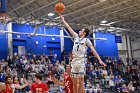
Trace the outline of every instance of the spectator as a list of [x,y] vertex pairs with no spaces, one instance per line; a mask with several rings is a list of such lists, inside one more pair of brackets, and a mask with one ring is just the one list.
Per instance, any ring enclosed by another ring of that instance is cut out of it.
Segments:
[[127,86],[125,85],[127,84],[123,84],[121,90],[122,93],[129,93],[129,90]]
[[[16,85],[20,85],[20,82],[18,77],[16,76],[14,76],[13,80],[13,84]],[[21,93],[21,90],[17,89],[13,90],[16,92],[14,93]],[[27,83],[27,82],[26,81],[26,83]]]
[[110,89],[113,93],[115,92],[115,83],[112,77],[109,81],[109,85]]
[[131,80],[128,85],[128,86],[130,93],[136,93],[134,91],[133,82]]
[[[24,74],[22,74],[22,78],[21,76],[20,81],[21,85],[23,85],[27,83],[27,82],[26,78]],[[26,86],[22,91],[22,92],[26,92],[29,91],[29,86]],[[30,81],[30,83],[31,83],[31,82]]]
[[11,71],[13,77],[17,76],[17,73],[16,68],[12,68],[14,69]]
[[54,54],[54,55],[51,61],[53,65],[57,60],[57,54]]

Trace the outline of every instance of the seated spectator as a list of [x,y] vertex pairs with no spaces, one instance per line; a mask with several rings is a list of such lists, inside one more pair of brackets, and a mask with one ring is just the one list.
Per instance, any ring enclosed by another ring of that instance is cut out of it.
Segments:
[[[20,81],[21,85],[23,85],[27,83],[27,82],[26,78],[24,74],[22,74],[22,78],[21,76]],[[29,86],[27,86],[21,91],[24,93],[28,91],[29,91]]]
[[125,85],[127,84],[123,84],[121,89],[122,93],[129,93],[129,88]]
[[[20,85],[20,82],[18,77],[16,76],[14,76],[13,80],[13,84],[16,85]],[[21,90],[17,89],[15,89],[15,93],[21,93]]]
[[34,54],[32,59],[34,60],[35,63],[38,59],[36,55],[35,56]]
[[119,82],[121,83],[125,83],[125,82],[122,77],[123,76],[119,75]]
[[0,73],[3,73],[4,71],[4,69],[2,65],[0,65]]
[[12,74],[11,71],[11,70],[8,66],[5,68],[4,75],[7,76]]
[[117,92],[120,92],[121,88],[121,85],[118,80],[117,82],[116,80],[115,89]]
[[108,81],[109,83],[110,77],[107,75],[104,76],[105,80],[106,85]]
[[109,78],[114,78],[113,72],[111,72],[109,76],[111,77]]
[[139,82],[135,81],[133,81],[133,85],[135,89],[138,89],[139,87]]
[[3,74],[5,73],[0,72],[0,82],[4,82],[5,75]]
[[64,64],[65,66],[64,61],[61,61],[61,64],[59,66],[60,70],[60,74],[63,74],[65,71]]
[[46,62],[47,62],[49,58],[48,55],[45,55],[45,58]]
[[28,58],[25,56],[22,62],[24,64],[26,64],[28,62]]
[[115,76],[114,78],[114,82],[119,82],[119,80],[118,76]]
[[106,71],[105,66],[102,71],[103,75],[107,76],[108,74],[107,69]]
[[13,77],[18,75],[17,74],[16,68],[12,68],[14,69],[11,71]]
[[53,65],[54,63],[55,65],[55,63],[57,60],[57,54],[54,54],[54,55],[51,61]]
[[86,83],[86,87],[84,88],[88,91],[86,92],[89,93],[89,89],[91,88],[91,84],[88,80]]
[[130,93],[134,93],[134,91],[133,82],[131,80],[128,85],[128,86]]
[[114,92],[115,92],[115,83],[112,77],[109,81],[109,86],[111,91]]
[[103,85],[105,84],[105,79],[102,73],[101,72],[100,79],[100,84]]

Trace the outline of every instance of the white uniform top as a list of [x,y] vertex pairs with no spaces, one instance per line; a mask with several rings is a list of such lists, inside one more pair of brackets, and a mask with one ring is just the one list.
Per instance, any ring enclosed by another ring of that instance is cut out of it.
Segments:
[[73,54],[73,58],[82,58],[86,57],[86,54],[88,47],[92,45],[91,41],[87,38],[80,38],[76,32],[75,35],[76,37],[74,39],[74,44],[72,54]]

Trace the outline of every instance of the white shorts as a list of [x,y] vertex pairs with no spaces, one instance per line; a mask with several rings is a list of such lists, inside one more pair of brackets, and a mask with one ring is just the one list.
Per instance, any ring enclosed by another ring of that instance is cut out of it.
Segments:
[[85,66],[85,58],[73,58],[72,63],[71,61],[71,65],[72,69],[71,67],[71,73],[74,74],[85,74],[85,69],[86,71]]

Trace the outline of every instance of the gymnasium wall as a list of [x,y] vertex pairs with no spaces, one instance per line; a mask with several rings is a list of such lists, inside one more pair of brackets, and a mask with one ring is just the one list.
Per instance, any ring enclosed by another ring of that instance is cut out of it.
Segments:
[[126,61],[127,56],[128,57],[127,51],[127,47],[126,42],[127,44],[126,40],[126,36],[125,35],[117,34],[117,36],[121,36],[122,40],[122,43],[117,43],[119,56],[123,61],[125,64]]
[[[4,29],[2,23],[0,23],[0,59],[6,59],[7,58],[8,50],[8,38],[7,34],[3,33],[3,32],[7,30],[7,25],[4,26]],[[2,32],[1,33],[1,31],[2,31]]]
[[137,39],[131,42],[133,53],[133,58],[140,58],[140,38]]
[[100,56],[105,56],[118,57],[118,50],[117,43],[115,41],[115,34],[107,33],[97,32],[95,35],[96,38],[107,38],[107,40],[106,41],[100,40],[96,40],[96,49]]
[[[18,53],[18,46],[25,46],[26,52],[27,55],[28,53],[35,54],[49,54],[50,50],[52,50],[52,52],[58,54],[59,58],[61,54],[60,42],[60,38],[58,37],[54,37],[46,36],[48,37],[40,36],[33,36],[17,34],[13,34],[13,53]],[[96,40],[96,46],[97,52],[98,52],[100,56],[111,56],[118,57],[118,51],[117,44],[115,42],[115,35],[113,34],[106,33],[106,34],[99,32],[95,34],[96,39],[97,38],[107,38],[108,40],[106,41]],[[13,32],[20,32],[29,33],[33,33],[34,30],[34,26],[28,25],[26,25],[12,24],[12,28]],[[59,35],[60,33],[59,28],[55,27],[46,27],[42,26],[38,29],[37,34],[44,34],[55,35]],[[0,56],[2,59],[3,57],[6,58],[8,49],[7,48],[7,40],[6,35],[0,35],[1,39],[0,45],[4,45],[5,47],[0,46],[1,55],[4,54],[2,55],[4,56]],[[64,38],[64,51],[65,49],[67,54],[72,51],[73,41],[69,38]],[[36,40],[39,43],[37,44],[36,45]],[[68,35],[65,33],[64,31],[64,35]]]
[[[64,50],[65,50],[67,55],[72,51],[73,45],[74,44],[72,40],[73,39],[68,38],[64,38]],[[64,31],[64,35],[67,36],[69,35]],[[70,34],[70,33],[69,32],[69,34]]]
[[8,43],[7,34],[2,33],[4,34],[0,34],[0,59],[6,59],[7,58],[8,48]]
[[[58,54],[58,58],[59,57],[61,53],[60,42],[60,38],[58,37],[50,36],[52,37],[48,36],[33,36],[27,35],[13,34],[13,49],[14,53],[17,52],[18,52],[18,46],[25,46],[26,50],[26,54],[30,53],[33,54],[49,54],[49,53],[51,49],[54,54],[56,54],[54,53]],[[59,31],[60,29],[56,27],[46,27],[42,26],[38,28],[37,34],[41,34],[56,35],[60,35],[60,31]],[[34,28],[36,27],[29,25],[25,25],[13,24],[12,27],[13,32],[17,32],[32,33],[34,32]],[[38,43],[38,44],[36,43],[37,41]]]

